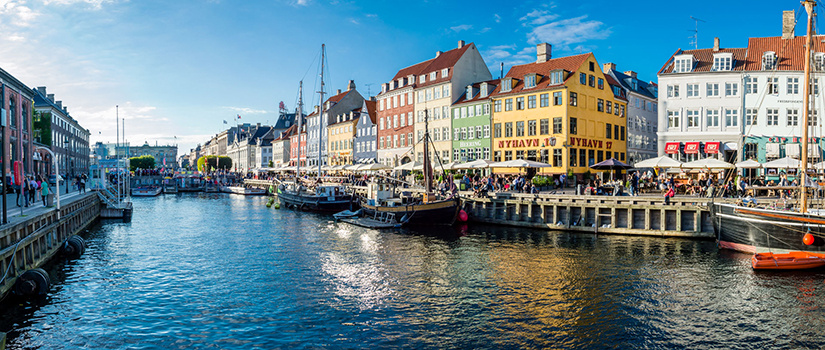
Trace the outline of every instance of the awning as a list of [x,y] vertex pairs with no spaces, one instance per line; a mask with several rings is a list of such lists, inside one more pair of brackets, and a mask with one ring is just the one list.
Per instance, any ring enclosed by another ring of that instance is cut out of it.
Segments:
[[808,158],[820,158],[821,148],[818,144],[809,144],[808,147]]
[[777,157],[777,159],[780,155],[780,150],[779,143],[766,143],[766,157]]
[[720,142],[706,142],[705,145],[705,153],[708,154],[718,154],[720,146]]
[[738,149],[738,143],[734,142],[728,142],[724,144],[726,150],[735,151],[739,150]]
[[786,157],[791,157],[798,158],[800,155],[800,145],[798,144],[786,144],[785,147],[785,151]]
[[699,147],[700,143],[698,142],[686,142],[685,144],[684,153],[689,154],[698,154],[699,152]]
[[665,153],[668,154],[675,154],[679,153],[680,143],[678,142],[667,142],[665,146]]

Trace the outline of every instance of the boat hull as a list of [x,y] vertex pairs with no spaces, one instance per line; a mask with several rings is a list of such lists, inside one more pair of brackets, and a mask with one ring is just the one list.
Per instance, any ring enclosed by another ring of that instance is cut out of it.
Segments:
[[282,206],[287,207],[294,207],[305,211],[326,212],[339,212],[345,210],[352,210],[354,204],[350,195],[341,196],[337,196],[330,200],[330,198],[325,196],[324,197],[306,194],[299,194],[289,191],[279,191],[278,195],[278,199]]
[[825,259],[823,259],[823,254],[819,253],[799,252],[790,252],[785,254],[763,253],[755,254],[752,258],[752,266],[754,269],[775,270],[792,270],[817,268],[825,266]]
[[[755,208],[715,203],[711,206],[713,226],[720,247],[753,254],[764,253],[785,253],[793,251],[816,252],[825,252],[825,242],[822,238],[825,233],[825,216]],[[813,244],[807,246],[802,239],[807,232],[815,237]]]
[[434,225],[450,225],[454,224],[460,210],[460,198],[454,198],[448,200],[438,201],[430,203],[410,204],[395,206],[377,206],[362,202],[361,206],[364,210],[366,217],[374,217],[377,211],[379,214],[390,213],[395,214],[395,220],[405,225],[427,226]]
[[250,188],[239,186],[226,186],[222,188],[222,192],[228,193],[244,195],[265,195],[266,191],[262,189]]
[[159,188],[136,188],[131,190],[131,196],[136,197],[152,197],[157,196],[161,193],[162,189],[163,188],[157,187]]

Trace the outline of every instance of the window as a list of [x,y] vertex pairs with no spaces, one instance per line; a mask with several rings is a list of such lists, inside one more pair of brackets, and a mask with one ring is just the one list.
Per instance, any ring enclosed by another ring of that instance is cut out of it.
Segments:
[[604,100],[602,99],[598,99],[597,102],[597,111],[602,112],[604,111]]
[[[553,120],[553,132],[554,134],[558,134],[562,133],[562,118],[560,117],[554,117]],[[546,120],[548,119],[544,119],[543,121]]]
[[766,115],[767,125],[770,126],[774,126],[778,125],[779,113],[779,109],[774,109],[768,108],[766,111]]
[[757,109],[746,109],[745,120],[745,125],[756,125],[757,123]]
[[808,119],[808,126],[817,126],[818,124],[818,115],[817,110],[813,110]]
[[612,114],[613,112],[613,103],[611,101],[607,101],[606,104],[606,113],[608,114]]
[[562,166],[562,149],[553,149],[553,162],[554,166]]
[[489,104],[486,104],[486,103],[482,105],[482,113],[485,115],[489,115],[490,113],[490,108]]
[[769,94],[778,94],[779,90],[778,77],[769,77],[767,78],[768,82],[768,86],[767,84]]
[[603,90],[604,88],[604,79],[602,78],[598,78],[598,89],[599,89]]
[[449,68],[443,68],[441,72],[441,76],[442,78],[446,78],[448,76],[449,72]]
[[476,131],[476,137],[477,139],[481,139],[483,136],[482,125],[481,127],[480,125],[475,127]]
[[596,71],[595,70],[595,63],[593,62],[589,62],[589,70],[592,72]]
[[746,93],[750,94],[754,94],[757,93],[758,85],[758,78],[756,77],[746,77],[745,80],[746,89]]
[[511,98],[507,98],[509,99],[505,99],[505,111],[512,111],[513,107],[513,99]]
[[556,105],[562,105],[562,92],[553,92],[553,104]]
[[490,136],[490,126],[488,125],[484,125],[483,128],[483,138],[489,138]]
[[799,92],[799,78],[797,77],[790,77],[788,78],[787,79],[787,94],[798,94]]
[[699,122],[700,118],[698,110],[688,110],[686,111],[687,121],[688,127],[698,127],[700,126]]
[[517,97],[516,100],[516,110],[523,110],[524,108],[524,97]]
[[725,83],[725,96],[736,96],[738,93],[738,84],[736,83]]
[[545,94],[540,94],[540,107],[545,107],[549,106],[549,94],[547,93],[543,93]]
[[625,139],[625,130],[626,132],[625,126],[621,126],[620,129],[620,131],[619,140],[624,141]]
[[672,70],[676,73],[680,73],[689,72],[692,70],[692,58],[679,58],[681,59],[676,59],[674,63],[674,70]]
[[580,73],[580,84],[582,85],[586,85],[587,83],[587,75],[584,73]]
[[501,100],[495,100],[494,103],[494,111],[497,112],[501,112],[501,108],[502,102]]
[[786,110],[787,118],[787,126],[798,126],[799,113],[799,109],[788,109]]
[[386,147],[385,146],[384,142],[385,138],[382,136],[381,138],[380,136],[379,147],[380,148],[382,149]]
[[528,107],[529,109],[536,108],[536,97],[535,95],[531,95],[529,96],[528,97]]
[[669,111],[667,112],[668,116],[668,127],[671,128],[679,128],[680,122],[680,115],[679,111]]
[[454,131],[454,140],[461,140],[461,132],[460,128],[455,128]]
[[524,136],[524,121],[519,121],[517,122],[516,123],[516,135],[517,137],[521,137]]
[[535,120],[531,120],[529,121],[528,122],[528,136],[535,136],[536,134],[536,122]]
[[536,75],[534,74],[532,74],[525,77],[525,88],[532,88],[536,86]]
[[589,79],[588,79],[590,88],[591,87],[595,87],[596,86],[595,77],[596,76],[590,75],[589,74]]
[[398,122],[398,115],[394,115],[393,118],[393,128],[397,128],[399,123]]
[[451,140],[450,139],[449,127],[442,127],[442,139],[445,141]]
[[687,84],[687,97],[699,97],[699,93],[698,84]]
[[707,119],[707,126],[710,127],[718,127],[719,125],[719,121],[720,111],[718,110],[713,109],[709,109],[706,111]]
[[736,109],[725,109],[725,114],[726,126],[728,127],[737,126],[738,124],[738,110]]
[[587,162],[587,155],[584,149],[580,149],[579,152],[579,166],[586,166]]
[[813,93],[816,95],[820,94],[819,93],[819,91],[818,78],[812,78],[811,80],[811,84],[813,88]]
[[414,144],[413,139],[413,133],[411,132],[407,134],[407,141],[408,145],[412,146]]
[[[541,135],[545,135],[549,134],[549,119],[541,119],[540,122],[540,133]],[[562,118],[557,118],[560,119]]]
[[577,165],[577,149],[573,148],[569,149],[569,166],[572,167],[576,167]]
[[605,138],[610,139],[612,138],[612,125],[608,123],[607,122],[606,127]]
[[764,52],[762,59],[762,69],[765,70],[771,70],[775,69],[776,63],[776,54],[773,52]]
[[715,71],[730,71],[732,66],[732,56],[722,57],[715,56],[713,65],[712,70]]
[[382,118],[380,119],[379,120],[379,126],[380,130],[384,130],[385,129],[384,124],[384,119]]
[[501,138],[502,136],[501,123],[498,123],[494,124],[494,138]]
[[510,91],[512,88],[512,80],[510,79],[504,79],[502,82],[502,87],[501,91],[504,92]]
[[501,151],[496,151],[492,154],[494,154],[493,159],[494,162],[500,162],[501,160]]
[[563,82],[563,71],[555,71],[550,73],[550,85],[555,85],[562,84]]
[[668,85],[667,88],[667,97],[672,97],[674,98],[679,97],[679,85]]
[[513,127],[512,122],[508,122],[506,123],[505,124],[505,137],[511,137],[513,136],[513,132],[512,127]]
[[577,119],[573,117],[571,117],[569,123],[569,134],[574,135],[578,134],[577,133]]
[[825,70],[825,53],[819,52],[818,52],[814,54],[814,69],[817,71],[821,71]]
[[708,83],[706,84],[707,96],[710,97],[718,97],[719,95],[719,84],[717,83]]
[[431,72],[429,77],[430,81],[431,81],[435,80],[437,76],[436,73],[437,72]]
[[570,100],[569,102],[571,106],[577,106],[577,93],[575,92],[570,92],[569,99]]

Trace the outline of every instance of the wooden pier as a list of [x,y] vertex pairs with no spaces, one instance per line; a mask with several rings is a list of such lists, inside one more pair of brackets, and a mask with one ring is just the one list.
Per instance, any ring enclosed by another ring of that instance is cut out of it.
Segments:
[[57,209],[44,207],[33,209],[24,216],[14,216],[9,218],[9,222],[0,228],[0,297],[9,292],[14,285],[17,277],[32,269],[39,268],[58,253],[65,242],[72,236],[79,233],[98,219],[104,205],[94,191],[65,200],[62,204],[59,216]]

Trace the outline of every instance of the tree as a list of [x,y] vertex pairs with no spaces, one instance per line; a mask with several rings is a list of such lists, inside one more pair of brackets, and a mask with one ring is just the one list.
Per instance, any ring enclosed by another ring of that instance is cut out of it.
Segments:
[[138,157],[133,157],[129,159],[130,163],[130,170],[133,171],[138,168],[145,169],[155,169],[155,158],[150,155],[145,155]]
[[33,126],[34,134],[36,141],[48,146],[52,146],[51,118],[51,113],[44,113],[35,110],[33,113]]
[[230,169],[232,165],[232,159],[226,156],[221,156],[209,155],[200,157],[197,162],[197,170],[203,172],[207,172],[212,171],[216,169]]

